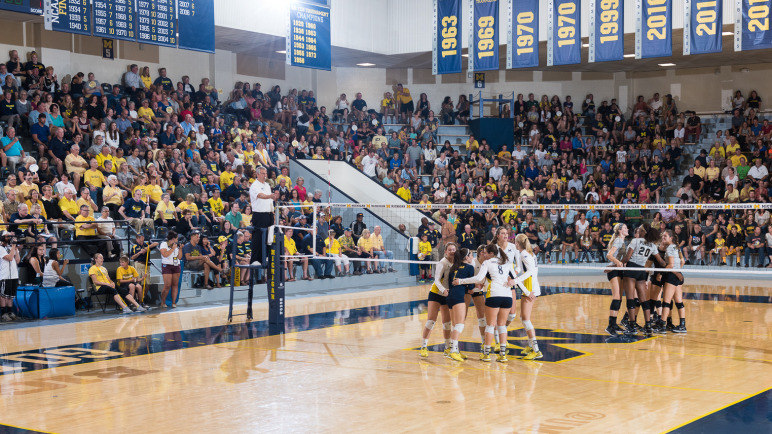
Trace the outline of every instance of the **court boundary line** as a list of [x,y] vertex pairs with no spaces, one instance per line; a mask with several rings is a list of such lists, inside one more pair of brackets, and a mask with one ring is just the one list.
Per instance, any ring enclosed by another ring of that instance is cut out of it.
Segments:
[[766,392],[772,390],[772,386],[762,390],[751,394],[744,397],[740,399],[729,403],[714,410],[710,411],[695,418],[689,420],[675,427],[662,432],[662,434],[665,434],[673,432],[688,425],[732,406],[753,398]]

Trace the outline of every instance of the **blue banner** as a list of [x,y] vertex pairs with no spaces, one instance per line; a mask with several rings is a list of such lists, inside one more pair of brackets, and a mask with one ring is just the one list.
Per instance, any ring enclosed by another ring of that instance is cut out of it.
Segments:
[[46,29],[50,30],[87,35],[91,35],[91,9],[89,0],[57,0],[45,5],[48,9],[46,11]]
[[471,14],[472,14],[471,38],[469,50],[470,59],[469,60],[470,70],[476,71],[495,70],[499,70],[499,12],[499,4],[498,0],[472,0]]
[[737,14],[736,28],[742,29],[735,34],[735,51],[739,51],[772,48],[772,31],[770,31],[770,12],[772,9],[772,0],[737,0],[742,3],[741,10],[741,14]]
[[581,63],[581,57],[580,0],[554,0],[550,33],[551,37],[551,45],[547,45],[551,48],[548,52],[547,66]]
[[591,10],[588,16],[590,20],[589,31],[589,39],[588,61],[593,62],[615,61],[623,59],[624,51],[624,5],[622,0],[591,0],[590,3]]
[[640,0],[640,7],[638,11],[636,35],[636,58],[644,58],[667,57],[672,55],[672,0]]
[[179,48],[214,53],[215,47],[214,0],[178,0],[178,18]]
[[435,0],[435,39],[433,47],[433,74],[439,74],[460,73],[462,69],[461,48],[461,25],[460,6],[461,0]]
[[137,36],[136,31],[134,0],[94,0],[92,5],[93,9],[94,21],[93,35],[106,38],[136,41]]
[[535,67],[539,66],[539,0],[513,0],[508,43],[507,69],[518,68]]
[[176,28],[176,23],[175,0],[138,0],[136,3],[137,27],[137,42],[176,47],[177,43]]
[[684,26],[683,55],[711,53],[717,53],[722,51],[722,37],[723,13],[722,2],[718,0],[685,0],[684,5]]
[[287,65],[326,70],[331,70],[331,59],[330,8],[326,6],[293,2],[290,6],[290,23],[286,40]]

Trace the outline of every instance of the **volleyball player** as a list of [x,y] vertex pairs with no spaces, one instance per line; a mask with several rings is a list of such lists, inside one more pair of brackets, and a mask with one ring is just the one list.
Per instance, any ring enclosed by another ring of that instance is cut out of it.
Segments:
[[608,249],[606,257],[611,263],[606,270],[608,280],[609,280],[612,292],[612,300],[609,315],[609,322],[606,331],[611,335],[615,335],[623,330],[617,323],[618,312],[621,307],[621,299],[622,277],[623,271],[619,270],[614,270],[614,267],[625,267],[622,261],[626,252],[624,248],[626,238],[629,232],[627,225],[623,223],[616,223],[613,228],[612,236],[608,243]]
[[492,257],[484,261],[477,275],[467,278],[454,280],[454,284],[482,283],[485,279],[486,275],[490,275],[491,284],[486,296],[486,323],[484,345],[481,360],[487,362],[491,361],[490,352],[494,333],[499,334],[500,344],[500,350],[497,361],[502,362],[507,362],[507,329],[506,325],[507,317],[512,307],[513,300],[511,287],[514,281],[515,274],[514,265],[508,258],[504,251],[495,244],[489,244],[485,249]]
[[531,314],[536,297],[540,295],[540,286],[538,280],[537,260],[529,240],[525,234],[518,234],[515,239],[515,244],[520,254],[523,268],[523,273],[515,279],[515,284],[521,288],[522,294],[520,306],[521,306],[521,319],[528,338],[528,346],[523,352],[524,355],[523,360],[533,360],[542,358],[543,356],[539,349],[534,328],[530,320]]
[[[515,244],[508,242],[509,236],[509,231],[505,226],[500,226],[496,232],[496,244],[499,248],[506,256],[508,262],[512,263],[517,274],[521,273],[521,263],[520,254],[515,245]],[[516,317],[516,311],[513,304],[512,310],[508,315],[506,323],[507,327]],[[512,299],[516,300],[516,293],[514,289],[512,291]]]
[[[652,273],[651,272],[649,292],[649,298],[654,304],[652,314],[652,328],[655,333],[659,327],[659,323],[661,322],[662,304],[661,296],[664,279],[664,275],[667,273],[657,271]],[[666,246],[661,238],[660,241],[657,245],[659,257],[664,258],[666,251]],[[666,264],[658,261],[650,261],[654,268],[659,269],[665,268]]]
[[[641,301],[644,313],[645,325],[644,330],[645,334],[651,334],[651,316],[652,304],[648,298],[648,289],[646,283],[648,275],[645,271],[627,270],[623,274],[623,280],[627,296],[627,304],[629,319],[627,333],[635,333],[637,328],[636,315],[636,303],[634,299],[636,294]],[[643,268],[649,258],[657,252],[657,247],[655,243],[659,241],[659,231],[646,224],[642,224],[636,231],[636,237],[630,243],[623,261],[628,268]]]
[[422,331],[423,343],[419,353],[420,357],[428,357],[428,339],[438,317],[438,313],[442,313],[443,327],[443,333],[445,341],[445,354],[448,355],[450,351],[451,318],[446,299],[449,291],[449,274],[457,248],[456,243],[448,243],[445,247],[444,257],[439,262],[436,267],[435,274],[435,280],[431,287],[428,297],[428,309],[427,307],[428,318]]
[[[484,346],[485,328],[486,324],[485,313],[485,296],[490,286],[490,279],[486,277],[486,280],[482,283],[475,284],[471,296],[477,314],[479,331],[480,331],[481,341],[481,345]],[[477,256],[474,260],[474,276],[478,273],[481,267],[482,262],[490,258],[490,257],[486,250],[484,245],[478,247],[477,252]]]
[[[685,307],[683,301],[683,293],[682,288],[684,281],[682,273],[678,272],[666,272],[663,277],[663,307],[662,316],[667,318],[667,325],[660,324],[656,332],[663,333],[666,329],[676,333],[686,333],[685,316]],[[663,242],[666,246],[666,268],[680,268],[683,263],[683,257],[674,242],[674,235],[669,229],[662,236]],[[670,313],[673,306],[673,300],[678,311],[680,321],[679,325],[674,327],[671,321]]]
[[475,286],[472,284],[456,284],[455,282],[475,275],[473,263],[474,259],[467,248],[457,249],[454,256],[454,260],[449,273],[452,283],[449,292],[446,298],[448,309],[450,310],[453,326],[451,333],[451,349],[448,357],[453,360],[462,361],[467,358],[459,352],[458,344],[458,340],[464,328],[464,322],[466,315],[466,309],[465,296],[470,289]]

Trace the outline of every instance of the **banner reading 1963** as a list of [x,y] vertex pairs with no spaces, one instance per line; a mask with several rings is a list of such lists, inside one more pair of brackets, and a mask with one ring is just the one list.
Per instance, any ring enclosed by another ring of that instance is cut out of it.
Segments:
[[499,70],[499,37],[498,32],[499,22],[499,0],[469,0],[470,26],[471,31],[469,49],[469,71]]
[[461,49],[461,29],[460,10],[461,0],[434,0],[435,22],[433,53],[433,75],[441,74],[460,73],[462,68]]
[[672,0],[638,0],[638,4],[636,24],[636,49],[635,53],[637,59],[646,58],[663,57],[672,56]]
[[685,55],[722,52],[722,36],[723,14],[722,2],[719,0],[684,0],[684,19],[683,54]]
[[590,10],[588,15],[589,23],[589,39],[588,61],[593,62],[615,61],[623,59],[624,51],[624,5],[623,0],[590,0]]
[[548,66],[580,63],[581,59],[580,0],[552,0],[550,3],[552,10],[548,15],[549,25],[547,63]]
[[739,51],[772,48],[772,32],[770,28],[771,13],[772,7],[772,0],[737,0],[735,15],[736,19],[735,26],[735,51]]
[[539,0],[513,0],[511,3],[511,13],[509,18],[508,41],[507,69],[518,68],[536,67],[539,66]]

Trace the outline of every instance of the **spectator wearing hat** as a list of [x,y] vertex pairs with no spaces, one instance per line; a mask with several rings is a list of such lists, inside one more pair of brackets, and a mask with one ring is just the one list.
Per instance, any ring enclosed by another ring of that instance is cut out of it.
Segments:
[[359,212],[356,216],[356,221],[352,222],[350,226],[352,230],[352,236],[355,244],[357,244],[361,236],[363,231],[368,227],[363,221],[363,213]]

